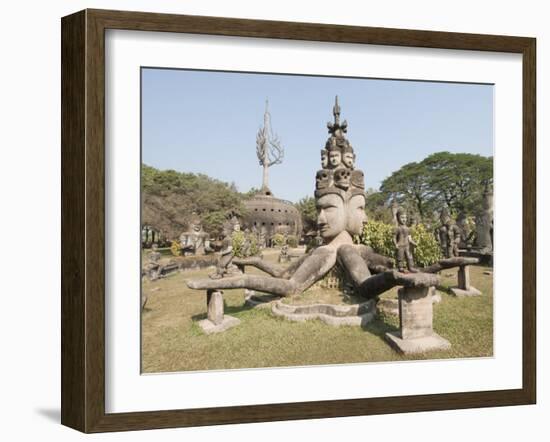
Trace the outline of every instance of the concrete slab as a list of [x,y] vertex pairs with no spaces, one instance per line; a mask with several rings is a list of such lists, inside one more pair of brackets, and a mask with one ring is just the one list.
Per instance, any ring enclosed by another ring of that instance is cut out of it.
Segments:
[[453,287],[450,289],[452,294],[455,296],[460,297],[466,297],[479,296],[483,294],[479,290],[472,286],[470,286],[468,290],[461,289],[457,287]]
[[447,350],[451,348],[451,343],[434,332],[428,336],[410,339],[403,339],[399,336],[399,332],[389,332],[385,334],[385,338],[392,348],[401,353],[406,354],[412,354],[423,353],[435,350]]

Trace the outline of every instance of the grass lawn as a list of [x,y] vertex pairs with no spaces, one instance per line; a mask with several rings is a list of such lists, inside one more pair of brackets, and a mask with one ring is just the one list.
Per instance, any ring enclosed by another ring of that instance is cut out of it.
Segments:
[[[246,368],[370,362],[491,356],[493,352],[493,275],[484,275],[483,271],[493,269],[480,266],[471,266],[471,281],[484,295],[470,298],[454,298],[445,290],[456,284],[456,269],[442,270],[442,302],[434,305],[434,330],[452,343],[452,350],[431,352],[425,354],[405,357],[392,350],[384,340],[384,332],[398,330],[398,318],[390,315],[382,315],[363,328],[347,326],[333,327],[316,320],[299,323],[272,316],[270,309],[260,308],[254,309],[244,306],[244,290],[225,290],[225,313],[238,318],[241,324],[223,333],[206,336],[196,322],[206,317],[206,292],[188,289],[184,280],[207,276],[211,269],[174,273],[154,282],[143,280],[143,291],[149,297],[142,315],[142,373],[179,371]],[[322,302],[335,302],[335,293],[315,294],[306,292],[301,298],[304,302],[311,301],[313,295]],[[396,297],[397,288],[382,294],[383,298]],[[268,254],[267,259],[276,259],[277,253]]]

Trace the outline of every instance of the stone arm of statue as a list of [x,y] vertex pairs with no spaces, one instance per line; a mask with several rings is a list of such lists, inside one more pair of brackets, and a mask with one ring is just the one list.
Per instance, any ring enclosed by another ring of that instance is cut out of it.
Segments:
[[413,239],[411,235],[408,235],[408,241],[413,247],[417,247],[417,244]]
[[442,270],[460,266],[467,265],[477,264],[480,260],[478,258],[468,257],[454,257],[450,258],[443,259],[436,263],[429,266],[423,268],[419,268],[418,270],[425,273],[436,273]]
[[392,262],[387,258],[381,255],[374,253],[370,247],[353,245],[343,245],[338,250],[338,260],[343,268],[346,270],[353,284],[358,295],[368,298],[373,298],[395,286],[400,285],[410,287],[427,287],[439,284],[439,277],[433,274],[419,273],[402,273],[389,268]]
[[259,257],[239,258],[234,258],[233,263],[240,266],[251,266],[257,268],[274,277],[289,278],[293,275],[296,270],[311,253],[311,251],[287,266],[281,266],[277,264],[268,262]]
[[[194,289],[232,289],[245,288],[278,295],[283,296],[289,296],[301,293],[323,277],[336,263],[336,248],[328,246],[323,246],[314,250],[301,261],[297,265],[291,277],[287,279],[283,277],[284,273],[280,273],[280,277],[254,275],[245,274],[237,277],[224,278],[216,280],[208,279],[191,280],[187,282],[188,287]],[[275,272],[275,268],[270,268],[271,271]],[[242,266],[244,260],[239,260]],[[262,266],[266,269],[270,266]],[[256,262],[255,267],[260,263]]]

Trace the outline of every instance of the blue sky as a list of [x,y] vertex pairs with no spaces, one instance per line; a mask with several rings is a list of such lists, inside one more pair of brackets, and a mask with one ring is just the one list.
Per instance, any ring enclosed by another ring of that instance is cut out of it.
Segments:
[[142,73],[142,159],[144,163],[157,168],[205,174],[223,181],[235,183],[241,192],[261,186],[262,174],[255,152],[256,133],[262,124],[266,98],[269,102],[273,130],[281,139],[285,152],[284,163],[270,167],[270,187],[275,196],[293,201],[313,194],[316,172],[320,167],[320,152],[328,137],[326,122],[331,121],[335,94],[339,96],[342,118],[348,121],[348,136],[357,156],[356,166],[364,171],[366,186],[378,189],[382,180],[406,163],[421,160],[432,153],[442,151],[475,153],[486,156],[493,155],[493,85],[304,76],[273,74],[216,72],[143,68]]

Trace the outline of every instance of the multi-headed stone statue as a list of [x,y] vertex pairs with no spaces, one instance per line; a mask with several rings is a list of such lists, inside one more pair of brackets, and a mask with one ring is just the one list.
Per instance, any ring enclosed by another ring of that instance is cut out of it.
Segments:
[[233,263],[242,266],[253,266],[269,274],[270,276],[248,274],[216,280],[204,279],[188,281],[188,287],[195,289],[220,289],[243,288],[284,296],[296,295],[303,292],[324,276],[338,263],[349,276],[358,293],[366,297],[374,297],[396,285],[417,286],[431,286],[438,282],[438,276],[418,273],[414,274],[404,274],[391,269],[391,259],[374,253],[370,247],[362,245],[354,245],[352,237],[361,232],[366,219],[365,208],[365,188],[363,171],[355,169],[355,154],[351,145],[345,137],[347,130],[347,121],[340,123],[340,108],[337,97],[333,110],[334,121],[327,125],[330,135],[325,146],[326,154],[321,155],[322,169],[316,173],[315,190],[318,228],[324,244],[285,267],[270,263],[257,258],[240,259],[234,258]]

